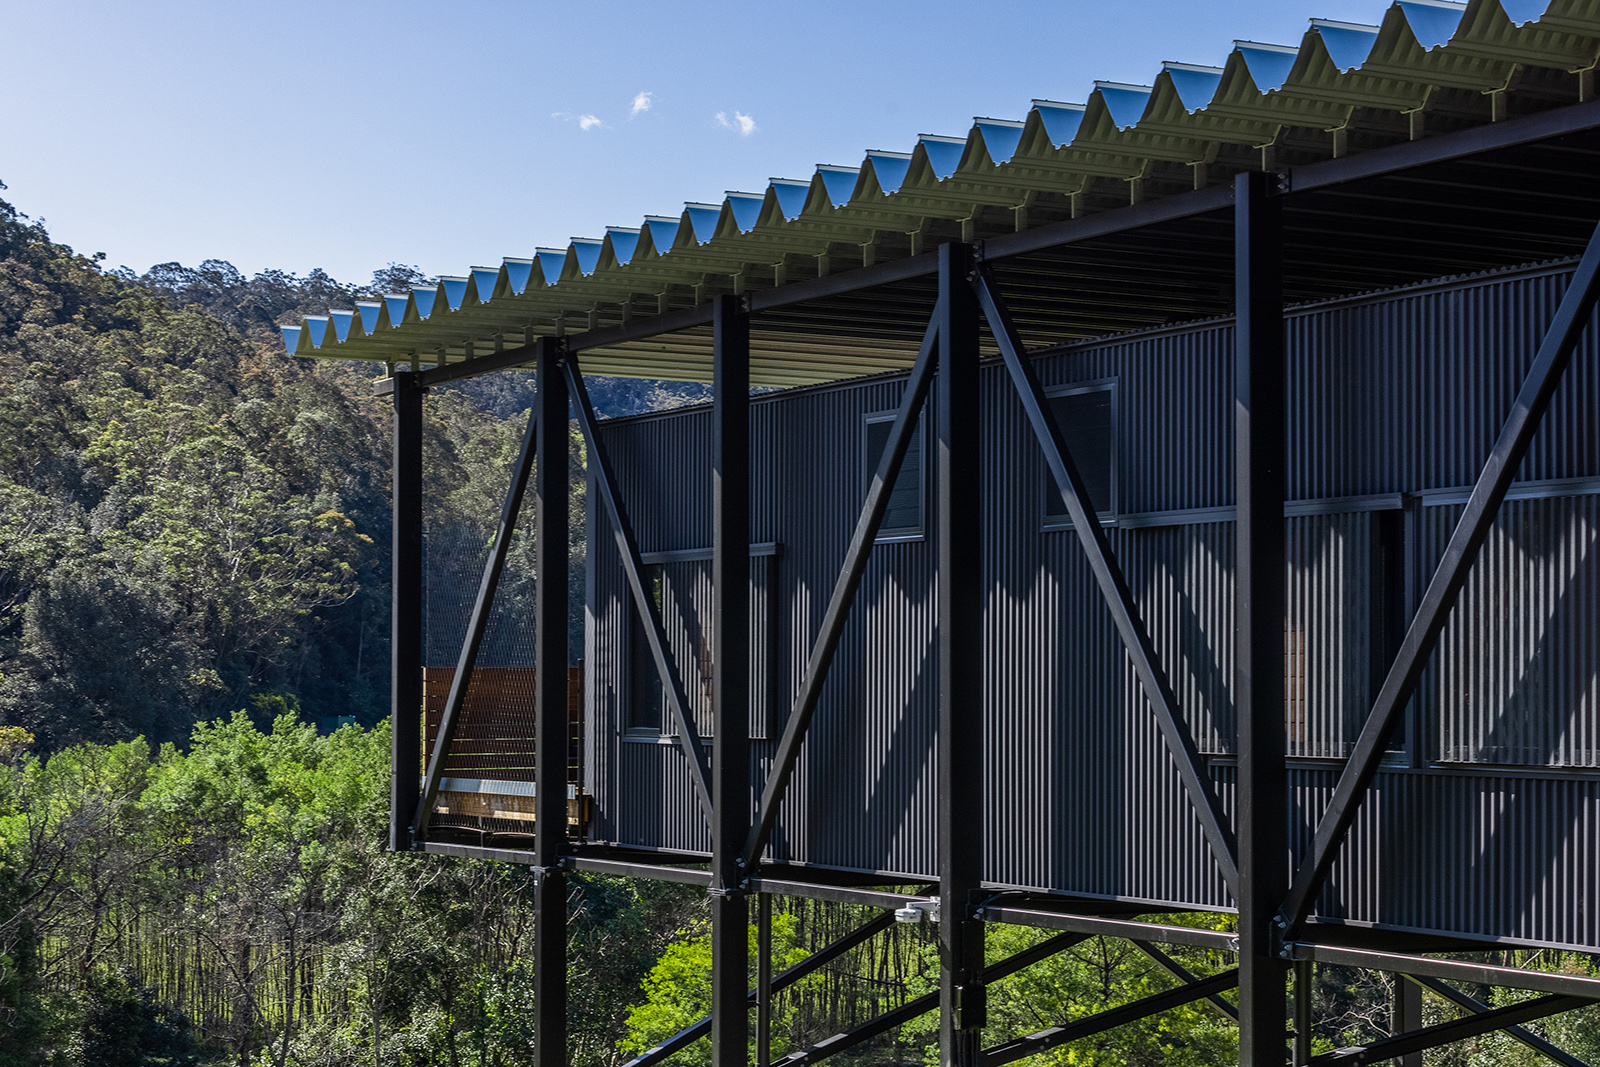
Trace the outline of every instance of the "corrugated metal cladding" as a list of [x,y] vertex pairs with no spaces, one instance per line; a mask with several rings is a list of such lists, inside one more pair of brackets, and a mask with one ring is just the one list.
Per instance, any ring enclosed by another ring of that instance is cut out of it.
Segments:
[[[1600,871],[1600,659],[1592,623],[1600,611],[1600,347],[1590,330],[1445,635],[1407,728],[1366,806],[1319,907],[1323,917],[1600,947],[1600,917],[1587,911]],[[1559,265],[1441,283],[1298,310],[1290,319],[1291,441],[1286,684],[1295,850],[1302,851],[1473,478],[1563,289],[1569,268]],[[1046,528],[1044,463],[1002,369],[987,366],[983,377],[988,828],[986,879],[998,885],[1225,909],[1231,903],[1071,530]],[[1046,388],[1115,384],[1115,507],[1107,532],[1224,802],[1232,809],[1232,325],[1221,321],[1072,347],[1037,358]],[[774,838],[773,859],[920,877],[934,875],[936,653],[930,471],[928,537],[877,546]],[[753,407],[755,490],[752,541],[781,543],[774,565],[775,639],[768,648],[781,716],[795,691],[865,490],[864,419],[897,404],[903,380],[885,377],[758,398]],[[603,520],[591,541],[590,650],[597,838],[638,845],[704,850],[707,840],[675,747],[622,736],[632,657],[620,565]],[[602,424],[645,553],[701,548],[710,542],[709,412],[693,409]],[[772,742],[757,742],[755,760],[764,773]]]

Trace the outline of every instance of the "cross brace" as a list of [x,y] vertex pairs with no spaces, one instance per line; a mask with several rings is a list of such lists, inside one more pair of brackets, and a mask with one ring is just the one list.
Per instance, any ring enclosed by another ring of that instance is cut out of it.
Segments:
[[644,569],[635,535],[619,494],[614,469],[597,433],[595,415],[576,356],[568,354],[565,368],[576,416],[589,451],[590,470],[612,528],[634,605],[644,627],[644,633],[676,728],[679,743],[685,755],[696,796],[709,828],[713,819],[707,759],[692,716],[678,666],[668,647],[660,610],[644,588]]

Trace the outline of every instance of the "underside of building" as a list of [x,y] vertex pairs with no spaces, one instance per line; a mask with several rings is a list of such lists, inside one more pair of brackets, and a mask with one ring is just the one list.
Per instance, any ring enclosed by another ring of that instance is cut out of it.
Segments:
[[[585,870],[705,885],[711,900],[714,971],[711,1016],[631,1063],[647,1067],[709,1034],[716,1064],[744,1064],[773,994],[832,956],[747,984],[747,929],[769,893],[879,908],[852,945],[899,919],[938,923],[940,992],[779,1061],[816,1063],[925,1011],[939,1012],[942,1062],[994,1067],[1204,998],[1238,1021],[1242,1064],[1417,1062],[1422,1051],[1502,1029],[1560,1063],[1578,1063],[1522,1024],[1600,1002],[1600,977],[1510,966],[1493,954],[1515,946],[1600,954],[1600,336],[1592,324],[1600,283],[1600,4],[1590,0],[1401,0],[1374,27],[1315,21],[1298,48],[1240,42],[1221,69],[1167,64],[1150,88],[1098,82],[1086,106],[1036,101],[1024,121],[979,119],[966,139],[924,137],[916,147],[659,218],[286,329],[293,354],[377,362],[394,405],[393,848],[531,864],[537,871],[538,1062],[565,1062],[566,872]],[[443,662],[425,656],[421,416],[428,388],[483,374],[532,370],[538,396],[475,596]],[[1095,935],[1232,953],[1238,966],[1018,1040],[982,1048],[986,985],[1038,958],[985,962],[985,929],[998,922],[1058,930],[1050,952]],[[1318,964],[1406,975],[1393,1036],[1313,1056],[1304,1012]],[[485,636],[518,522],[535,543],[530,657],[486,657]],[[586,374],[711,381],[711,404],[625,419],[596,420]],[[575,421],[587,451],[584,647],[568,638],[569,426]],[[1424,986],[1468,1010],[1425,1028],[1415,1004]],[[1503,1006],[1464,1003],[1451,981],[1529,992]],[[1197,912],[1233,917],[1202,929],[1179,918]]]

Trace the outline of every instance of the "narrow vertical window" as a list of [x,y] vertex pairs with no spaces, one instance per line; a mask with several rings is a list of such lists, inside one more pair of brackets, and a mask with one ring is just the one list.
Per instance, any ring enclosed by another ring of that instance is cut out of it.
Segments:
[[[912,430],[911,440],[889,495],[888,505],[877,537],[879,543],[921,539],[925,532],[924,503],[926,481],[923,426],[920,419]],[[863,484],[869,488],[889,438],[895,417],[894,412],[867,416],[865,420],[864,473]]]
[[[1102,520],[1114,518],[1117,510],[1115,457],[1116,419],[1116,392],[1114,382],[1072,386],[1052,391],[1048,399],[1065,444],[1088,493],[1090,505]],[[1045,523],[1049,528],[1070,525],[1069,514],[1053,475],[1045,470]]]
[[[630,620],[629,639],[630,682],[626,706],[626,733],[658,735],[663,731],[665,701],[659,674],[649,644],[646,625],[631,601],[627,606]],[[651,598],[659,614],[663,603],[663,570],[660,564],[646,564],[642,575],[646,592]]]

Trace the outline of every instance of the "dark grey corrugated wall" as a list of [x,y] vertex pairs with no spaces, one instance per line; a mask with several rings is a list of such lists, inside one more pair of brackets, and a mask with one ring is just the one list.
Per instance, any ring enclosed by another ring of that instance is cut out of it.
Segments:
[[[1600,852],[1600,361],[1592,332],[1580,351],[1426,676],[1413,717],[1361,815],[1319,906],[1320,916],[1599,948]],[[1301,310],[1290,316],[1289,610],[1285,625],[1293,848],[1303,848],[1395,645],[1567,279],[1564,266],[1444,282]],[[1226,908],[1230,903],[1071,530],[1045,529],[1045,470],[1000,369],[984,377],[989,882],[1076,894]],[[1075,346],[1037,360],[1045,386],[1115,383],[1116,552],[1226,806],[1233,803],[1231,325],[1223,321]],[[934,872],[934,548],[931,537],[877,546],[772,843],[774,859],[926,877]],[[755,541],[781,545],[770,565],[773,632],[755,645],[775,684],[776,728],[800,678],[865,488],[864,417],[894,408],[902,381],[875,379],[764,397],[754,403]],[[632,650],[619,565],[603,522],[593,535],[589,638],[596,838],[652,848],[707,849],[678,748],[653,736],[623,736]],[[708,412],[688,410],[603,425],[645,553],[709,547]],[[674,623],[673,643],[691,686],[701,670],[689,617]],[[704,608],[696,570],[662,568],[690,615]],[[758,780],[771,756],[771,740],[754,743]]]

